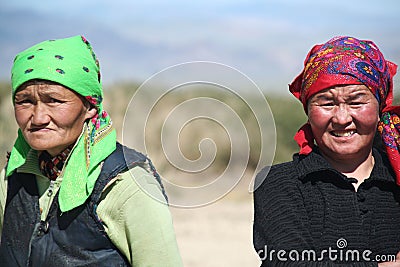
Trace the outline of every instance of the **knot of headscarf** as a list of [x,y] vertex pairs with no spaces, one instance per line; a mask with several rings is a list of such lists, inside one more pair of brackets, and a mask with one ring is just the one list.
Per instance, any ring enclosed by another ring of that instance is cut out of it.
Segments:
[[[97,112],[95,116],[84,124],[82,134],[76,142],[64,167],[63,179],[59,194],[60,209],[64,212],[72,209],[84,203],[91,194],[100,171],[99,164],[116,149],[116,134],[110,117],[103,108],[103,94],[99,63],[88,40],[82,36],[74,36],[69,38],[45,41],[35,45],[21,52],[15,57],[12,69],[12,90],[13,102],[15,93],[21,85],[30,80],[46,80],[58,83],[77,93],[85,98],[96,108]],[[17,139],[11,152],[6,171],[7,176],[11,175],[16,169],[25,163],[27,155],[31,149],[19,129]]]
[[[380,119],[378,130],[381,133],[383,142],[388,153],[389,159],[396,174],[397,182],[400,186],[400,128],[399,117],[395,114],[399,114],[400,108],[392,106],[393,96],[393,77],[396,73],[397,69],[397,65],[385,59],[383,55],[376,45],[372,41],[366,40],[360,40],[353,37],[343,36],[333,38],[324,44],[315,45],[308,54],[304,62],[304,69],[289,86],[290,92],[298,99],[302,102],[304,110],[307,114],[307,103],[311,96],[323,90],[336,85],[340,85],[363,84],[369,88],[379,103]],[[306,155],[310,153],[314,145],[314,137],[312,133],[310,125],[307,123],[299,129],[294,138],[300,148],[300,154]]]

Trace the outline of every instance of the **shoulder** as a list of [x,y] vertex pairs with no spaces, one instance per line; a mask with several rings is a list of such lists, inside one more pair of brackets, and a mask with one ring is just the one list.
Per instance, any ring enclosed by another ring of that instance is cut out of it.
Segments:
[[[152,191],[161,191],[165,197],[165,194],[161,180],[154,166],[149,158],[143,154],[133,149],[117,143],[115,151],[105,160],[97,183],[100,188],[104,187],[109,188],[120,187],[115,184],[123,184],[127,187],[135,187],[144,190],[145,192]],[[154,189],[156,186],[157,190]]]
[[135,150],[122,145],[117,142],[116,145],[116,149],[104,160],[102,168],[102,173],[108,176],[112,175],[116,175],[133,167],[139,165],[148,161],[147,157],[141,153]]
[[103,190],[97,209],[98,216],[110,227],[112,227],[109,223],[110,221],[113,226],[116,221],[123,221],[127,222],[129,218],[137,218],[137,216],[142,216],[146,212],[150,212],[159,211],[164,209],[168,209],[165,198],[164,198],[160,187],[158,183],[154,181],[154,177],[144,169],[138,166],[120,174],[110,181]]
[[155,176],[150,166],[146,165],[141,165],[137,166],[122,174],[120,176],[125,177],[124,180],[128,180],[127,176],[140,190],[142,193],[147,195],[151,198],[157,201],[161,202],[166,203],[166,199],[165,199],[163,190],[162,185],[159,180]]
[[297,170],[296,172],[294,161],[289,161],[291,162],[286,162],[265,167],[257,174],[255,182],[257,186],[256,190],[267,187],[271,189],[271,187],[279,187],[283,185],[289,184],[293,184],[296,179],[297,175]]
[[136,166],[128,171],[121,173],[108,184],[102,194],[102,198],[97,207],[97,214],[103,223],[106,233],[119,250],[126,256],[132,265],[148,266],[159,265],[157,255],[166,254],[163,258],[167,266],[181,266],[179,265],[169,265],[169,261],[178,261],[180,260],[172,225],[172,218],[159,184],[155,179],[155,177],[144,168]]
[[111,199],[122,203],[126,203],[131,202],[131,199],[137,198],[142,196],[150,201],[154,199],[161,202],[166,202],[161,186],[154,176],[148,169],[141,165],[138,165],[124,172],[120,173],[114,178],[108,182],[103,191],[102,196],[103,200],[107,195],[107,199]]

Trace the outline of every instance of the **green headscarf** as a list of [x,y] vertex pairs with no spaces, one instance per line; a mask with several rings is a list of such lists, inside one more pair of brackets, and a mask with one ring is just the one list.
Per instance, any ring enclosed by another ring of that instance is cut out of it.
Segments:
[[[13,101],[16,92],[21,85],[29,80],[40,79],[56,82],[74,91],[84,97],[97,108],[97,115],[83,125],[83,133],[75,145],[64,168],[63,180],[59,193],[59,204],[62,212],[68,211],[83,204],[90,195],[100,172],[99,164],[116,149],[116,134],[109,116],[103,109],[102,101],[103,94],[98,61],[89,42],[82,36],[75,36],[69,38],[45,41],[29,48],[16,56],[12,70],[12,90]],[[24,138],[22,132],[18,129],[18,136],[10,155],[5,175],[10,176],[16,169],[25,163],[27,155],[31,148]]]

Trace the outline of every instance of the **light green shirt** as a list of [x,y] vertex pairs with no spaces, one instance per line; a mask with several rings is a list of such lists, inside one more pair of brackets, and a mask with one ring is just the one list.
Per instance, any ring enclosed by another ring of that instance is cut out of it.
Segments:
[[[112,242],[128,260],[132,266],[176,267],[183,266],[176,239],[171,216],[168,206],[157,199],[164,199],[160,186],[151,173],[139,166],[133,168],[129,171],[121,174],[114,178],[103,190],[97,210],[97,214],[102,221],[106,232]],[[36,152],[31,150],[24,165],[18,168],[18,172],[30,173],[35,174],[40,195],[39,204],[41,211],[41,219],[45,220],[54,197],[62,181],[62,172],[56,181],[50,182],[48,178],[43,176],[39,170]],[[0,175],[0,234],[2,229],[7,188],[7,181],[4,168]]]

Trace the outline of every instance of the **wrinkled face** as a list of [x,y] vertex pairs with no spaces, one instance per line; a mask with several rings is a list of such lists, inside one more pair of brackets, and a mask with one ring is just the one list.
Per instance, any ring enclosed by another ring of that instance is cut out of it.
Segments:
[[310,98],[308,104],[308,118],[316,141],[323,155],[333,160],[354,159],[370,156],[376,130],[379,119],[379,106],[378,102],[369,89],[363,85],[349,85],[334,87],[317,93]]
[[15,106],[14,108],[16,121],[27,143],[34,149],[40,151],[46,150],[50,154],[54,156],[61,152],[71,144],[75,142],[81,133],[85,120],[92,117],[96,114],[96,110],[85,105],[81,97],[69,89],[61,85],[49,82],[28,82],[20,87],[15,96]]

